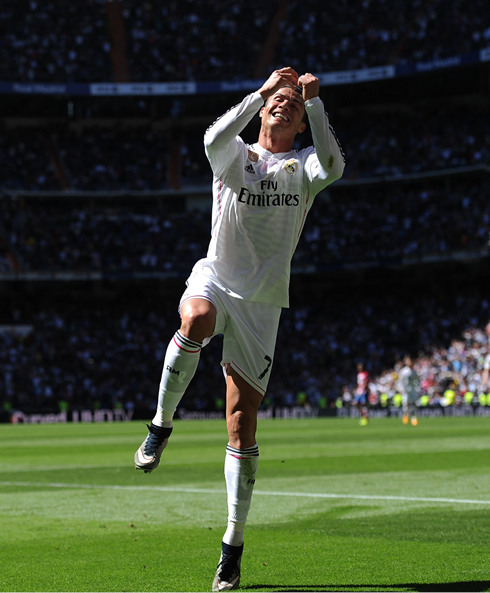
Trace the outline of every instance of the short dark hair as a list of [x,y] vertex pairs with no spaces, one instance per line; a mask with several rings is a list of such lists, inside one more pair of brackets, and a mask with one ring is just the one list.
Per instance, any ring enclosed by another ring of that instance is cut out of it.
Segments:
[[[303,95],[303,91],[302,87],[296,86],[298,85],[293,85],[294,90],[299,94],[302,96]],[[304,107],[304,112],[302,120],[302,123],[308,124],[308,117],[306,111],[306,110]]]
[[[303,95],[303,91],[302,87],[292,84],[294,85],[285,84],[284,86],[279,88],[291,88],[295,91],[302,96]],[[308,124],[308,117],[306,111],[304,107],[304,112],[302,120],[302,123]],[[265,106],[268,100],[268,99],[264,102],[264,106]]]

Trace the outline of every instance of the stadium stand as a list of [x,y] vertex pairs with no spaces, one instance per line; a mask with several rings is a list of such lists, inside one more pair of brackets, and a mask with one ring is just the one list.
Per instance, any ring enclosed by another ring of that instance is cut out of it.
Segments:
[[441,59],[486,48],[490,43],[490,17],[484,0],[465,2],[461,0],[422,2],[399,1],[391,4],[367,0],[343,1],[327,7],[321,6],[314,0],[284,0],[266,3],[255,0],[228,2],[217,0],[169,2],[164,5],[154,2],[90,0],[74,0],[68,4],[59,0],[52,0],[42,3],[37,0],[3,0],[0,15],[0,80],[49,82],[170,81],[239,79],[259,77],[285,63],[303,70],[322,72],[359,69],[387,64]]
[[[310,408],[332,414],[349,404],[358,361],[369,369],[374,407],[381,407],[380,394],[396,395],[400,359],[408,352],[414,356],[430,406],[445,407],[445,392],[454,390],[457,405],[467,392],[474,393],[473,405],[483,407],[482,367],[489,350],[486,326],[490,317],[490,292],[487,286],[489,254],[490,72],[488,59],[451,62],[451,56],[470,56],[490,46],[490,17],[482,1],[413,3],[342,2],[325,10],[310,0],[275,3],[242,2],[168,2],[164,7],[152,2],[90,0],[4,1],[0,10],[0,164],[0,412],[7,421],[13,409],[29,413],[120,407],[143,419],[153,410],[164,350],[179,321],[175,307],[192,264],[205,253],[209,235],[210,173],[201,142],[205,128],[247,91],[162,95],[97,96],[42,89],[18,92],[2,83],[136,83],[222,81],[239,84],[265,77],[272,68],[286,63],[315,74],[431,61],[432,71],[382,80],[322,86],[321,93],[348,159],[344,178],[318,196],[293,260],[292,309],[284,311],[265,409]],[[181,405],[202,414],[222,411],[223,382],[218,338],[204,350],[199,374]],[[297,141],[298,149],[310,140],[307,133]]]
[[[362,295],[337,288],[334,292],[325,284],[314,300],[296,299],[295,306],[283,313],[273,373],[264,407],[295,407],[299,393],[305,393],[309,406],[331,408],[345,386],[354,390],[357,361],[363,361],[372,378],[376,396],[391,388],[382,379],[387,373],[394,374],[399,359],[408,352],[419,358],[431,403],[438,404],[447,387],[447,379],[451,378],[458,387],[458,402],[468,389],[478,394],[483,362],[490,349],[484,327],[490,317],[490,301],[465,290],[420,295],[406,287],[399,292],[387,284],[382,291],[363,290]],[[10,312],[10,329],[0,332],[0,361],[3,371],[0,380],[4,403],[28,413],[58,411],[59,401],[66,401],[73,409],[114,408],[121,404],[126,410],[135,410],[140,417],[152,409],[168,335],[174,331],[178,321],[175,300],[145,292],[109,302],[102,298],[81,297],[39,301],[15,303]],[[187,409],[210,412],[219,410],[224,391],[223,376],[218,363],[220,341],[218,337],[203,352],[198,374],[181,405]]]
[[108,34],[106,2],[96,0],[90,1],[78,0],[68,3],[58,0],[43,2],[35,0],[3,0],[0,12],[0,37],[2,41],[0,48],[0,80],[5,81],[46,82],[112,80],[111,47],[110,38]]
[[[185,277],[197,259],[205,255],[209,239],[209,212],[202,210],[183,211],[182,204],[168,199],[163,204],[160,197],[122,202],[120,197],[93,202],[93,198],[6,198],[0,201],[4,241],[16,255],[18,272],[56,270],[116,272],[151,270],[163,272],[175,272]],[[317,270],[343,264],[408,262],[431,256],[449,257],[455,253],[471,255],[487,251],[490,207],[484,179],[478,176],[473,179],[402,183],[382,183],[370,188],[368,193],[361,192],[358,187],[342,186],[318,196],[314,216],[308,221],[293,260],[295,270],[314,266]]]
[[[41,123],[37,128],[6,130],[0,141],[0,156],[8,171],[1,181],[1,189],[47,190],[128,191],[162,190],[171,187],[169,166],[172,132],[154,129],[148,124],[123,128],[117,123],[101,125],[84,125],[83,131],[66,124],[55,133],[49,133]],[[352,155],[347,164],[344,179],[353,179],[398,175],[485,165],[490,166],[490,150],[488,146],[490,126],[485,109],[455,107],[442,109],[431,106],[406,113],[384,114],[366,113],[335,118],[343,150]],[[206,125],[199,125],[193,131],[186,130],[177,137],[179,149],[178,186],[209,183],[211,177],[201,142]],[[296,147],[300,148],[310,140],[307,134],[305,138],[298,139]],[[24,171],[21,180],[19,171]]]
[[460,0],[454,0],[449,3],[439,0],[432,2],[411,2],[399,1],[394,4],[364,0],[353,2],[338,2],[335,6],[319,7],[315,0],[293,0],[288,3],[288,14],[281,26],[282,31],[279,55],[273,66],[283,62],[298,66],[306,63],[307,69],[313,71],[352,70],[408,61],[428,61],[470,52],[488,46],[490,35],[490,20],[483,16],[483,2],[476,2],[469,5]]

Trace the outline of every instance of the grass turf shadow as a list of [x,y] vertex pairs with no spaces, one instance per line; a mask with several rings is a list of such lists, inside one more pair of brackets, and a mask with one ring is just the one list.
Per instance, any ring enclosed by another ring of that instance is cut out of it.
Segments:
[[490,589],[490,581],[461,581],[463,582],[439,583],[405,583],[385,585],[381,584],[376,585],[370,584],[348,584],[340,585],[328,584],[305,585],[300,588],[290,588],[286,585],[262,585],[258,584],[244,587],[245,589],[258,591],[299,592],[344,591],[354,591],[358,590],[367,591],[371,590],[376,591],[384,590],[389,591],[398,590],[398,589],[423,593],[438,592],[483,592]]

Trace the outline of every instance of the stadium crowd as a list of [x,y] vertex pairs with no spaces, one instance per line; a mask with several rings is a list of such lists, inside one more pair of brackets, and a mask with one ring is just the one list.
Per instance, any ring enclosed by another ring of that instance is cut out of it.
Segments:
[[[184,211],[182,198],[149,198],[122,202],[121,198],[106,200],[54,198],[48,199],[6,197],[0,200],[0,236],[13,254],[19,271],[38,271],[167,272],[185,277],[197,260],[205,254],[209,240],[210,214],[204,210]],[[472,252],[487,249],[490,227],[490,206],[483,179],[452,180],[449,188],[446,180],[400,184],[380,184],[370,188],[338,187],[317,197],[313,212],[308,218],[293,261],[293,268],[315,267],[320,270],[324,267],[368,262],[383,263],[413,260],[426,256],[445,256],[457,252]]]
[[487,249],[490,227],[490,210],[487,191],[483,182],[467,180],[453,183],[451,190],[442,183],[405,185],[399,184],[383,184],[368,189],[342,188],[330,193],[328,197],[318,201],[315,213],[307,223],[293,260],[293,265],[302,266],[315,265],[320,269],[324,266],[344,263],[414,261],[426,255],[446,256],[451,253]]
[[[22,190],[138,191],[167,189],[169,185],[169,165],[171,137],[168,132],[154,131],[144,128],[121,129],[119,124],[115,127],[93,128],[87,127],[81,132],[66,130],[52,134],[36,129],[3,130],[0,136],[0,162],[6,174],[1,176],[0,187],[3,191]],[[354,116],[334,118],[335,128],[347,158],[344,179],[363,179],[490,164],[490,120],[486,111],[461,108],[445,108],[425,107],[409,113],[374,114],[364,113]],[[183,187],[211,182],[210,170],[203,148],[204,128],[183,134],[179,140],[180,150],[179,180]],[[309,134],[297,138],[296,148],[300,148],[311,141]]]
[[18,82],[74,82],[111,81],[113,77],[113,67],[110,54],[111,46],[108,30],[106,2],[98,0],[74,0],[66,3],[61,0],[50,0],[43,2],[36,0],[3,0],[0,11],[0,80]]
[[[211,0],[160,3],[131,0],[116,2],[123,28],[123,54],[114,51],[113,41],[121,31],[107,0],[4,0],[0,9],[0,81],[54,83],[114,81],[117,60],[127,64],[127,81],[232,80],[264,78],[269,71],[284,64],[318,73],[440,59],[490,47],[490,14],[483,0],[447,2],[344,0],[326,8],[311,0],[275,3]],[[103,125],[3,128],[0,135],[0,271],[43,271],[164,272],[183,280],[196,260],[204,254],[209,238],[209,212],[185,209],[182,201],[143,194],[169,188],[171,136],[161,130],[107,123]],[[344,179],[370,181],[362,186],[337,184],[319,196],[293,259],[293,268],[341,266],[345,264],[384,263],[484,249],[488,246],[490,210],[484,179],[476,175],[378,184],[379,178],[490,164],[490,119],[480,107],[418,105],[411,111],[340,113],[333,123],[348,159]],[[490,298],[450,282],[435,294],[433,286],[395,289],[388,284],[362,293],[325,285],[324,293],[284,311],[265,408],[300,405],[328,408],[352,403],[357,364],[362,361],[369,373],[372,404],[377,405],[383,393],[395,398],[402,356],[410,352],[430,403],[440,405],[449,389],[457,402],[469,391],[478,396],[490,390],[483,382],[482,369],[490,353],[486,329],[490,314]],[[154,409],[165,345],[179,323],[174,299],[169,302],[140,285],[143,294],[108,303],[83,296],[46,299],[41,294],[0,309],[0,410],[45,411],[122,407],[145,414]],[[219,337],[203,350],[197,375],[181,405],[192,410],[223,411],[224,390]],[[181,131],[179,184],[210,184],[210,172],[202,147],[203,131]],[[142,199],[18,197],[22,190],[53,192],[63,190],[141,192]],[[310,138],[298,137],[297,148]]]
[[[123,35],[128,76],[131,81],[232,80],[264,76],[264,72],[286,64],[305,67],[312,72],[342,71],[395,63],[436,60],[484,48],[490,46],[490,16],[484,1],[443,0],[387,3],[368,0],[343,0],[332,6],[322,6],[315,0],[291,0],[282,3],[236,0],[232,3],[221,0],[189,0],[161,3],[126,0],[117,3],[119,18],[112,17],[106,0],[73,0],[68,3],[58,0],[3,0],[0,12],[0,81],[24,82],[108,82],[113,80],[115,67],[112,61],[113,38]],[[277,22],[277,31],[272,25]]]
[[289,63],[294,67],[306,63],[310,71],[323,72],[339,70],[351,70],[390,64],[435,60],[477,50],[490,44],[490,20],[488,16],[483,17],[484,1],[478,0],[470,5],[461,0],[423,2],[419,0],[413,2],[399,1],[392,3],[383,0],[376,2],[369,0],[342,1],[319,8],[317,0],[293,0],[288,3],[288,16],[281,25],[281,37],[280,50],[273,65],[274,69],[280,63]]
[[[437,405],[442,406],[463,404],[473,404],[490,405],[490,385],[484,379],[484,370],[487,366],[490,355],[490,323],[484,327],[467,327],[460,336],[451,340],[450,345],[444,348],[429,346],[415,359],[414,368],[420,383],[418,405]],[[401,402],[395,399],[404,389],[400,382],[400,370],[405,366],[401,359],[390,369],[385,370],[368,383],[370,404],[375,406],[383,403],[383,396],[387,397],[383,405],[395,404],[399,406]],[[355,390],[351,387],[347,387],[342,394],[343,403],[353,403]]]
[[15,129],[13,130],[1,130],[0,135],[0,163],[2,170],[0,185],[0,190],[23,190],[32,191],[47,190],[60,191],[62,186],[51,156],[49,148],[49,137],[36,129],[32,130]]
[[[416,357],[425,392],[436,405],[451,385],[459,398],[469,389],[477,396],[490,387],[482,385],[482,371],[486,355],[490,354],[489,338],[484,329],[490,315],[490,302],[484,295],[470,296],[454,291],[447,294],[411,294],[390,291],[387,286],[386,294],[357,294],[319,295],[318,301],[284,310],[280,328],[271,380],[264,407],[307,405],[315,407],[333,407],[337,399],[355,389],[357,363],[362,361],[369,372],[372,394],[378,399],[382,392],[394,396],[398,363],[407,352]],[[178,322],[177,308],[158,297],[142,294],[135,300],[108,304],[85,302],[17,303],[10,312],[3,311],[0,335],[0,388],[3,409],[54,413],[63,401],[73,410],[122,407],[142,413],[153,409],[166,345]],[[196,377],[181,405],[188,410],[213,411],[223,409],[224,382],[220,364],[220,340],[218,336],[203,351]],[[10,330],[8,322],[15,323],[19,331]]]
[[387,111],[380,114],[362,113],[335,122],[335,127],[347,157],[346,178],[351,179],[398,175],[485,164],[490,164],[490,125],[487,112],[476,108],[450,107],[439,102],[431,106],[419,106],[408,113],[391,113]]

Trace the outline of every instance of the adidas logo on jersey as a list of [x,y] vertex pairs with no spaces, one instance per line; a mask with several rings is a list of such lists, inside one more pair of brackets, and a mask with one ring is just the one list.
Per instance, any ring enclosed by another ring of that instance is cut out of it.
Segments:
[[255,171],[252,165],[248,165],[244,168],[246,172],[250,173],[255,174]]

